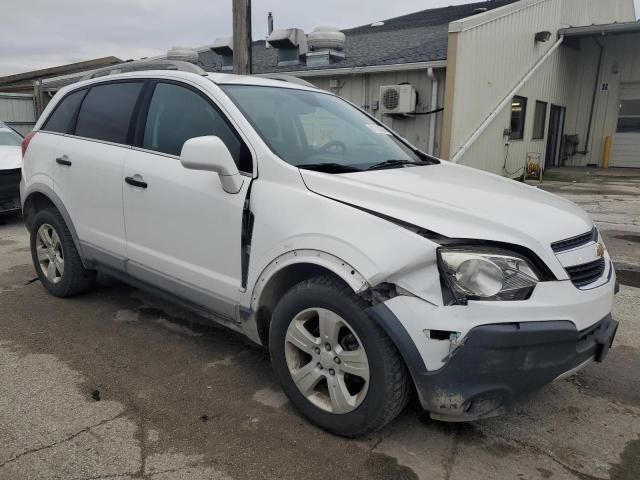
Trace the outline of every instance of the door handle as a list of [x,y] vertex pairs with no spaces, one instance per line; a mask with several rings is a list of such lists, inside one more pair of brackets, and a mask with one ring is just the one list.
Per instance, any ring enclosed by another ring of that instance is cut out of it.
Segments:
[[126,177],[125,180],[126,183],[135,187],[146,189],[148,185],[145,181],[138,180],[133,177]]
[[55,160],[57,164],[65,166],[71,166],[72,164],[72,162],[68,160],[68,158],[65,154],[64,156],[56,158],[56,160]]

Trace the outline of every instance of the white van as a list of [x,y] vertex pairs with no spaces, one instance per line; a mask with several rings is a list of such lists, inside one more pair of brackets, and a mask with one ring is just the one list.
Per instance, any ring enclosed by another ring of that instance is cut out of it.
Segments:
[[273,368],[291,402],[312,422],[331,432],[346,436],[363,435],[385,425],[403,409],[414,390],[433,418],[451,421],[475,420],[504,413],[523,396],[594,361],[603,361],[618,327],[611,314],[617,281],[611,260],[591,219],[570,201],[516,182],[433,158],[416,149],[370,115],[330,93],[289,81],[192,71],[142,71],[96,77],[62,88],[25,140],[21,190],[24,220],[30,232],[33,262],[44,287],[53,295],[67,297],[88,289],[98,270],[163,296],[242,333],[269,349]]

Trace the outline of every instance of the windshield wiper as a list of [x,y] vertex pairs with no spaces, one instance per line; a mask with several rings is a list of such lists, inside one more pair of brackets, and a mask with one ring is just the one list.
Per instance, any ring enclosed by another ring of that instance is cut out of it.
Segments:
[[359,172],[363,170],[352,166],[336,163],[315,163],[313,164],[300,164],[295,166],[301,169],[305,169],[327,173],[346,173]]
[[399,166],[407,165],[411,165],[415,166],[424,165],[424,163],[419,163],[414,161],[408,160],[402,160],[392,159],[388,160],[372,165],[365,170],[374,170],[387,168],[391,168]]

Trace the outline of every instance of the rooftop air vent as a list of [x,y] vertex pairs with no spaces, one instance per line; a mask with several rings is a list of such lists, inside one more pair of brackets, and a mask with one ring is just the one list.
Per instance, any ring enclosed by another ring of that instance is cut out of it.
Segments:
[[318,27],[308,34],[307,42],[310,51],[307,55],[307,65],[312,67],[327,65],[345,59],[344,48],[346,40],[345,34],[341,32],[335,27]]
[[473,13],[476,14],[483,13],[489,10],[485,7],[479,7],[475,9],[474,9]]
[[211,45],[211,50],[217,54],[221,57],[221,67],[223,71],[227,71],[233,70],[233,37],[220,37],[216,38],[212,46]]
[[378,21],[373,23],[369,26],[373,27],[377,27],[384,26],[385,24],[385,22],[383,21]]
[[273,47],[277,49],[278,61],[278,66],[288,66],[299,65],[304,57],[307,53],[307,41],[306,36],[303,30],[295,28],[276,30],[271,33],[266,41]]
[[171,60],[184,61],[193,63],[197,64],[199,61],[198,51],[188,47],[174,46],[168,51],[166,56],[167,60]]

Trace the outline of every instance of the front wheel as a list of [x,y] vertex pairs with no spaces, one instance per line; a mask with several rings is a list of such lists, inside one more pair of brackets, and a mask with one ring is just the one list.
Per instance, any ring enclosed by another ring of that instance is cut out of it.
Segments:
[[376,322],[363,311],[368,305],[337,279],[330,277],[317,277],[300,283],[284,295],[273,313],[270,335],[270,350],[273,367],[287,395],[294,405],[315,424],[333,433],[349,437],[364,435],[380,428],[397,416],[408,402],[410,388],[409,378],[403,361],[393,343]]

